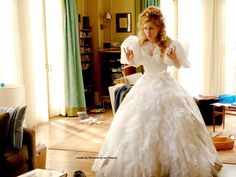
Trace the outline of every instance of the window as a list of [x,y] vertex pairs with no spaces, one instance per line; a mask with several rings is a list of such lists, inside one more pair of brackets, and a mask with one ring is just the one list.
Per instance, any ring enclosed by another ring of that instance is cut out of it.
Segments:
[[[236,11],[233,9],[236,5],[235,0],[215,1],[196,0],[192,1],[182,0],[175,1],[169,0],[161,2],[161,7],[166,19],[167,31],[171,37],[177,37],[181,41],[186,42],[188,49],[188,58],[191,63],[191,68],[187,70],[185,69],[178,70],[178,79],[181,84],[191,95],[204,94],[213,94],[218,95],[222,93],[231,93],[236,94],[236,20],[235,22]],[[174,32],[173,30],[175,26],[176,23],[176,29]],[[176,13],[173,13],[175,8]],[[174,33],[174,36],[170,35]]]
[[0,22],[1,20],[0,37],[1,40],[0,45],[0,83],[5,83],[5,85],[19,85],[21,82],[21,75],[18,68],[19,64],[20,66],[19,39],[19,33],[17,25],[18,25],[18,21],[17,16],[15,13],[13,1],[1,1],[0,10]]

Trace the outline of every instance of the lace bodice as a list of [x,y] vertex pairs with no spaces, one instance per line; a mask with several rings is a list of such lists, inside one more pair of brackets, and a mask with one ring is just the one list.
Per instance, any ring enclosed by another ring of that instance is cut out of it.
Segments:
[[[155,46],[155,48],[152,47],[150,43],[146,43],[142,48],[141,46],[141,53],[142,59],[139,64],[143,66],[146,74],[150,73],[151,74],[155,73],[160,72],[167,69],[167,63],[161,58],[161,54],[160,49],[158,46]],[[148,54],[147,51],[148,50],[153,50],[152,55]]]

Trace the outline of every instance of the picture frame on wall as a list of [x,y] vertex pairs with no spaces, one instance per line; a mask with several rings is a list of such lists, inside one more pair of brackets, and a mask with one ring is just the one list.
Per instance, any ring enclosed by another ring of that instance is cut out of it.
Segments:
[[117,13],[116,16],[116,32],[119,33],[125,32],[127,33],[132,32],[132,22],[131,13]]

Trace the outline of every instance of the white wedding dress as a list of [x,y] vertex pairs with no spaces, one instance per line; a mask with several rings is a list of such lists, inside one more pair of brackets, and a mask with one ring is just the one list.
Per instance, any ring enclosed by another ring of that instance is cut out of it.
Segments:
[[[211,177],[215,175],[222,165],[217,158],[217,153],[208,132],[198,108],[193,99],[170,75],[167,71],[167,66],[172,65],[172,61],[164,54],[164,59],[160,59],[160,48],[156,46],[152,56],[148,55],[146,51],[152,47],[150,43],[146,43],[143,47],[140,47],[137,36],[129,36],[123,43],[121,47],[122,52],[121,59],[121,63],[127,63],[123,49],[128,47],[134,51],[134,57],[130,63],[135,66],[143,65],[145,71],[142,77],[136,83],[124,99],[116,113],[107,135],[98,155],[93,165],[92,170],[96,172],[96,177]],[[188,67],[190,64],[186,58],[184,49],[176,39],[170,45],[176,47],[176,55],[183,67]]]

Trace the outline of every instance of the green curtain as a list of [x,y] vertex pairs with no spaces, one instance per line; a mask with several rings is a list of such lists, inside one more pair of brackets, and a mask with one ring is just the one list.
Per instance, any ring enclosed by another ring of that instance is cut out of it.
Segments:
[[84,88],[82,72],[80,53],[79,47],[78,24],[78,18],[76,8],[76,0],[64,0],[65,10],[65,27],[64,25],[65,31],[65,90],[65,94],[66,112],[67,116],[76,116],[78,111],[85,111],[86,109],[86,105],[84,92]]
[[135,34],[139,33],[138,32],[138,26],[137,25],[138,21],[138,17],[140,13],[144,10],[144,5],[146,0],[138,0],[140,1],[136,0],[135,3],[135,25],[136,23],[135,30]]
[[[135,2],[135,24],[139,23],[138,22],[138,17],[139,15],[143,10],[151,5],[157,6],[161,5],[159,4],[159,0],[138,0],[136,1]],[[139,33],[138,32],[138,28],[136,24],[135,30],[135,34]]]
[[144,7],[146,8],[152,5],[157,6],[159,6],[159,1],[157,0],[145,0],[145,4]]

